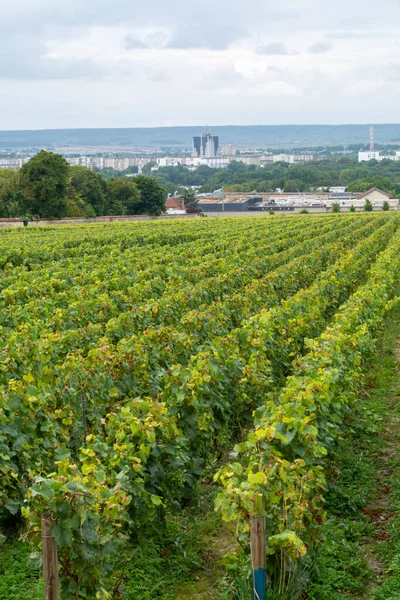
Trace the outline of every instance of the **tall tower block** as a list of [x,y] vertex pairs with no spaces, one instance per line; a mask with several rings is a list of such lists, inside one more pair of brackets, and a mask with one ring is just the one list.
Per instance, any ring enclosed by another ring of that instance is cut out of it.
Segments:
[[374,152],[375,148],[374,147],[374,126],[370,126],[370,151],[373,152]]

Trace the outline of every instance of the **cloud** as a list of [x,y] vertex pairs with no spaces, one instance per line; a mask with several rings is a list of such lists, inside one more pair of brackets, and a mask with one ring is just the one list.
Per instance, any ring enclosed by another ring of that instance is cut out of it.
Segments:
[[351,30],[349,31],[339,31],[328,33],[326,36],[327,39],[340,40],[349,40],[347,41],[362,39],[367,39],[369,35],[369,31],[357,31]]
[[233,42],[247,35],[246,29],[236,25],[229,25],[213,23],[193,24],[189,27],[177,30],[172,36],[168,44],[168,48],[185,49],[190,49],[203,48],[217,50],[224,50]]
[[258,54],[271,56],[278,55],[288,55],[289,53],[287,48],[284,44],[280,43],[270,43],[265,45],[256,47],[256,53]]
[[150,30],[142,29],[137,32],[125,36],[123,42],[124,47],[129,50],[143,49],[162,48],[167,45],[171,36],[170,32],[164,29],[154,29]]
[[124,47],[129,50],[144,49],[148,48],[150,46],[133,35],[128,35],[124,37]]
[[104,67],[90,60],[74,60],[64,61],[42,58],[36,62],[34,60],[25,61],[23,65],[12,61],[0,64],[0,78],[15,79],[28,81],[31,80],[45,80],[49,79],[58,80],[70,80],[93,79],[104,78],[111,75]]
[[236,69],[234,65],[230,62],[223,62],[225,63],[218,64],[210,70],[206,69],[202,77],[199,78],[196,84],[196,87],[203,90],[215,91],[222,90],[237,89],[236,86],[243,83],[244,78]]
[[313,45],[309,48],[308,52],[312,54],[319,54],[328,52],[331,48],[331,44],[323,42],[321,42]]
[[65,58],[58,60],[49,56],[46,47],[43,43],[38,43],[36,39],[27,36],[15,35],[12,40],[3,37],[0,41],[0,78],[28,80],[37,79],[69,79],[96,78],[106,76],[105,66],[90,58]]
[[171,78],[168,72],[164,69],[157,67],[150,67],[146,70],[145,75],[147,80],[151,82],[158,83],[162,83],[170,81]]
[[[180,0],[154,0],[140,3],[125,0],[68,0],[20,0],[3,3],[0,21],[0,128],[71,126],[138,126],[203,122],[220,123],[305,122],[308,118],[315,122],[358,121],[398,120],[397,99],[400,92],[400,68],[396,58],[399,46],[397,24],[400,18],[400,3],[396,0],[380,0],[379,4],[356,0],[283,0],[277,5],[276,0],[246,0],[205,0],[185,4]],[[371,39],[379,40],[370,53]]]

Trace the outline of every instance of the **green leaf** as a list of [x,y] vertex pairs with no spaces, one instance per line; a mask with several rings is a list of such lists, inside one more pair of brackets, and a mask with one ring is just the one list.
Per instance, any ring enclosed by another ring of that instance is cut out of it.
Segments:
[[9,499],[8,499],[5,505],[6,509],[13,515],[16,515],[19,511],[21,506],[21,502]]
[[71,454],[70,450],[66,448],[62,448],[62,447],[56,449],[54,454],[55,456],[55,460],[60,461],[70,458]]

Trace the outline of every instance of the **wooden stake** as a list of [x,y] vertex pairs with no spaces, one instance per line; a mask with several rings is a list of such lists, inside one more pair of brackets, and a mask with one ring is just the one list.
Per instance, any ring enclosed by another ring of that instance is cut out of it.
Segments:
[[253,588],[254,600],[265,600],[266,596],[266,547],[265,516],[255,516],[251,518],[251,549],[253,578]]
[[42,516],[42,537],[43,559],[44,587],[44,600],[59,600],[58,571],[58,560],[57,545],[52,533],[54,522],[50,512],[45,512]]

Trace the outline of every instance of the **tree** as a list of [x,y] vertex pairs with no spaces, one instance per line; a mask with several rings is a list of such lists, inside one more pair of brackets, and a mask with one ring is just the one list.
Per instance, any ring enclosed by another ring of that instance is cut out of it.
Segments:
[[71,184],[68,189],[67,202],[67,208],[66,217],[95,217],[96,213],[91,205],[86,203],[81,196]]
[[355,208],[354,205],[351,205],[350,208],[350,212],[355,212]]
[[23,208],[27,214],[34,215],[44,218],[63,218],[67,213],[67,198],[70,174],[70,167],[65,158],[60,155],[42,150],[25,164],[20,171],[20,182],[23,198]]
[[97,173],[91,171],[87,168],[82,166],[76,166],[71,168],[71,185],[84,202],[90,205],[93,209],[95,215],[104,215],[106,205],[107,189],[107,185],[103,178]]
[[142,169],[142,173],[147,175],[151,173],[152,168],[157,166],[157,162],[155,161],[150,161],[144,165]]
[[179,196],[184,202],[185,209],[186,208],[197,209],[199,201],[196,194],[194,190],[190,188],[181,188],[179,191]]
[[332,206],[332,212],[335,213],[339,213],[340,211],[340,204],[338,203],[333,203]]
[[292,180],[288,180],[285,182],[284,191],[288,193],[296,193],[300,191],[300,186],[298,181],[296,180],[290,179]]
[[166,191],[155,179],[140,175],[135,178],[135,183],[140,191],[141,196],[140,207],[140,214],[160,215],[165,209],[165,203],[167,194]]
[[9,218],[20,217],[23,212],[22,207],[22,197],[19,182],[19,176],[18,172],[10,169],[2,169],[0,172],[0,218]]
[[373,206],[370,200],[367,198],[365,202],[364,209],[364,211],[368,212],[372,212],[373,210]]
[[390,209],[390,205],[388,201],[386,199],[383,203],[382,208],[383,211],[389,211]]
[[112,179],[107,181],[108,200],[106,213],[115,215],[122,214],[140,214],[141,196],[140,190],[136,184],[136,178],[134,179],[125,177],[123,178]]

